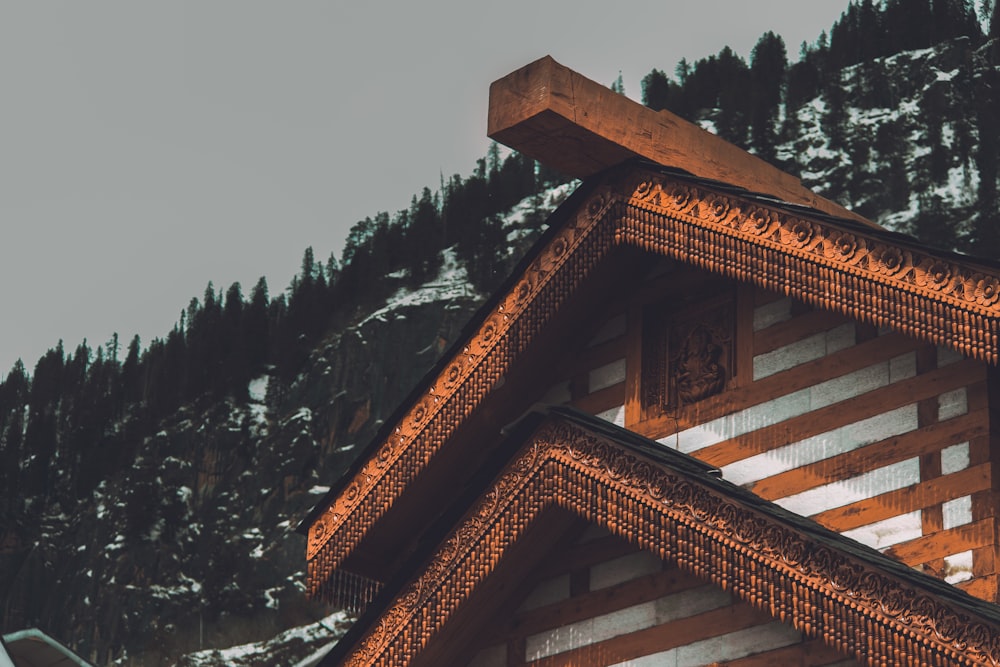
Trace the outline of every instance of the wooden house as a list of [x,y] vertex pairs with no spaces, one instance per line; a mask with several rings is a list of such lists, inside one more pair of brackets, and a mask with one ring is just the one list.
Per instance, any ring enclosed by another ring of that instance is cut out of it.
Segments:
[[310,593],[356,610],[360,619],[322,664],[515,666],[520,665],[997,665],[1000,661],[998,590],[998,389],[1000,265],[935,249],[889,232],[806,190],[792,177],[666,112],[653,112],[545,58],[492,84],[489,133],[501,142],[583,180],[530,254],[305,522]]

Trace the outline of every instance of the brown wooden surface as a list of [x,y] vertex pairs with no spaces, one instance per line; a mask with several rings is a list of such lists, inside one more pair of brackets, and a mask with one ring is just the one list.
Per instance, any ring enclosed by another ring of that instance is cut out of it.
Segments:
[[653,111],[561,65],[548,55],[494,82],[490,88],[488,136],[567,174],[583,178],[637,156],[643,157],[663,165],[683,169],[698,176],[721,181],[777,197],[786,201],[810,206],[829,214],[874,224],[847,209],[808,190],[798,179],[668,111]]
[[[817,514],[812,519],[833,530],[844,531],[904,514],[984,489],[989,487],[990,463],[978,466],[914,485],[861,500]],[[957,549],[951,553],[956,553],[963,549]]]
[[[987,430],[985,411],[978,411],[937,424],[905,433],[783,472],[753,483],[748,487],[764,499],[773,500],[797,494],[820,485],[849,479],[865,472],[914,457],[940,451],[944,447],[967,440]],[[968,495],[968,491],[955,496]]]

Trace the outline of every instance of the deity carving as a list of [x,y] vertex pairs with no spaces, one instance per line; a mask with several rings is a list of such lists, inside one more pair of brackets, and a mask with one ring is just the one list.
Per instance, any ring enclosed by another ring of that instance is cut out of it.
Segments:
[[716,333],[705,324],[698,324],[692,328],[682,344],[677,362],[676,383],[678,397],[684,403],[693,403],[718,393],[724,388],[726,377],[726,369],[722,366],[724,350],[720,341],[716,341]]

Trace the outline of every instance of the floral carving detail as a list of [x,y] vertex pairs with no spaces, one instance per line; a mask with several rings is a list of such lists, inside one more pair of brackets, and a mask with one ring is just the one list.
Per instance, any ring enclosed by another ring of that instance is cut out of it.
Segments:
[[768,210],[758,207],[754,207],[749,212],[742,227],[743,230],[748,232],[763,236],[772,231],[777,219],[775,215]]
[[670,194],[668,201],[671,206],[678,210],[682,210],[690,203],[692,196],[691,188],[679,185],[675,185]]
[[897,247],[893,246],[884,246],[877,253],[877,262],[875,268],[881,273],[891,276],[900,273],[905,267],[907,263],[905,253]]
[[569,243],[563,235],[553,240],[551,247],[552,255],[557,258],[561,258],[566,253],[569,248]]
[[592,220],[596,219],[604,209],[606,202],[605,197],[599,193],[591,198],[587,205],[587,215]]
[[978,305],[987,307],[992,306],[1000,299],[1000,282],[996,277],[979,274],[973,274],[965,283],[965,293],[966,299],[973,301]]
[[834,233],[828,240],[826,244],[824,253],[827,258],[854,263],[852,262],[859,260],[863,250],[863,242],[852,234],[844,233]]
[[414,408],[411,414],[411,419],[414,424],[418,424],[423,421],[426,416],[428,411],[425,403],[421,400]]
[[309,533],[309,544],[310,548],[314,548],[322,544],[331,533],[332,529],[329,520],[326,516],[321,516],[310,526]]
[[453,385],[461,379],[461,367],[459,363],[454,363],[449,366],[446,372],[445,381],[447,386]]
[[654,190],[654,183],[650,181],[641,181],[634,191],[634,196],[643,201],[648,201],[652,195]]
[[953,267],[948,263],[944,261],[931,258],[926,258],[916,267],[915,274],[915,281],[917,285],[929,287],[933,289],[944,290],[949,286],[953,277]]
[[802,248],[808,245],[813,240],[816,231],[814,225],[807,221],[799,219],[793,219],[781,227],[781,239],[783,243],[798,248]]
[[731,208],[731,203],[729,199],[721,196],[716,196],[711,199],[708,204],[708,213],[710,217],[716,220],[721,220],[727,216]]

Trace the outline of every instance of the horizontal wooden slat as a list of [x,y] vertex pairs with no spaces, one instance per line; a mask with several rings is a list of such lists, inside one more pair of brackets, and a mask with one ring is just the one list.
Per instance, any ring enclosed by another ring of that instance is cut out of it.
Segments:
[[706,462],[720,467],[753,455],[832,430],[841,426],[862,420],[974,382],[981,378],[983,371],[981,363],[969,360],[955,364],[894,383],[866,393],[699,450],[693,455]]
[[821,485],[848,479],[873,469],[939,450],[950,445],[970,440],[975,437],[986,434],[988,430],[987,411],[981,410],[976,412],[896,436],[832,457],[763,479],[749,486],[752,491],[763,498],[773,500],[793,495]]
[[956,553],[995,543],[995,522],[991,519],[984,519],[973,523],[942,531],[891,547],[885,553],[909,565],[916,565]]
[[826,645],[822,641],[817,639],[765,652],[726,662],[724,667],[772,667],[784,665],[793,665],[797,667],[820,667],[843,661],[845,657],[834,649]]
[[[987,463],[949,475],[928,480],[916,485],[882,494],[820,513],[810,518],[833,530],[842,532],[897,516],[990,488],[991,464]],[[962,549],[958,549],[948,553],[954,553]]]
[[829,330],[850,321],[842,315],[830,311],[814,310],[755,332],[753,338],[753,351],[755,355],[764,354],[821,332]]
[[557,377],[571,377],[626,357],[627,335],[622,335],[589,348],[584,348],[574,355],[562,362],[554,376]]
[[548,558],[539,571],[539,577],[544,579],[601,563],[622,556],[639,552],[636,547],[615,536],[609,536],[596,539],[569,547],[559,558]]
[[668,650],[720,635],[755,626],[772,620],[762,612],[744,604],[736,604],[639,631],[618,636],[606,641],[530,662],[533,667],[551,667],[584,664],[610,664]]
[[571,405],[585,412],[592,414],[596,414],[610,409],[614,407],[624,405],[625,399],[625,391],[626,383],[622,382],[617,384],[607,387],[574,400]]
[[498,640],[504,640],[520,636],[528,636],[660,598],[665,596],[705,585],[703,582],[676,569],[643,576],[603,589],[517,614],[500,626]]
[[693,406],[681,410],[677,415],[666,416],[627,426],[644,435],[656,439],[707,421],[730,414],[847,374],[916,349],[924,344],[899,334],[889,334],[800,365],[704,400]]
[[977,577],[963,582],[959,582],[956,586],[967,593],[975,597],[993,602],[997,601],[998,585],[998,575],[992,574],[990,575]]

